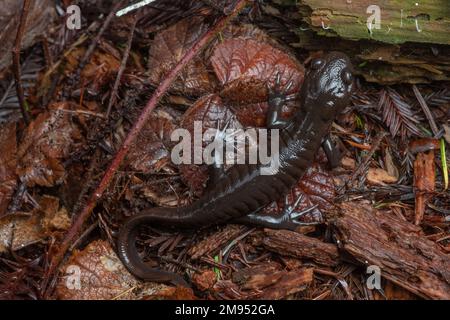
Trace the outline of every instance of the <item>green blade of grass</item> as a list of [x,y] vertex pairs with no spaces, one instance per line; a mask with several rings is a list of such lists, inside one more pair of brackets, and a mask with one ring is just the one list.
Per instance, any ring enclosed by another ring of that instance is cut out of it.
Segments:
[[447,166],[446,153],[445,140],[442,138],[440,141],[440,153],[441,157],[443,174],[444,184],[444,190],[447,190],[448,188],[449,181],[448,176],[448,170]]

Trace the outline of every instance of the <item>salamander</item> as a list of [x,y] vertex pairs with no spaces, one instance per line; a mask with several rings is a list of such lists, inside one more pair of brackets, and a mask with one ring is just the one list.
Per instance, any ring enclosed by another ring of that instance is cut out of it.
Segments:
[[332,52],[323,57],[312,61],[301,89],[299,100],[301,107],[290,119],[281,119],[281,110],[286,101],[286,93],[277,85],[270,92],[267,128],[279,128],[279,170],[271,175],[261,174],[261,164],[236,165],[227,170],[202,197],[190,205],[176,208],[155,208],[147,209],[127,220],[119,231],[117,246],[119,257],[130,272],[135,276],[145,281],[168,282],[178,285],[187,285],[181,275],[149,267],[143,262],[136,247],[136,241],[140,226],[145,224],[180,229],[198,229],[231,221],[254,222],[276,228],[284,228],[286,221],[293,223],[288,216],[278,220],[261,217],[256,214],[259,210],[286,194],[301,178],[314,159],[315,155],[328,133],[331,125],[337,114],[348,104],[353,88],[353,70],[349,59],[344,53]]

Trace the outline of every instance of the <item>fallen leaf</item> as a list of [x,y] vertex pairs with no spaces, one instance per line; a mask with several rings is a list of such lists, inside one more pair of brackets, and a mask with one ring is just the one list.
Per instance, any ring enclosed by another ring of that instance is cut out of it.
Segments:
[[120,300],[141,299],[145,296],[151,296],[158,293],[166,288],[165,285],[148,283],[142,284],[132,275],[126,269],[110,245],[105,241],[100,240],[90,243],[83,251],[75,251],[68,261],[61,269],[63,276],[60,278],[56,288],[56,295],[58,299],[65,300],[107,300],[116,299]]
[[[274,88],[277,75],[281,77],[281,89],[286,88],[289,82],[292,81],[292,86],[286,95],[294,95],[298,92],[303,81],[305,71],[302,65],[297,62],[294,58],[269,44],[251,39],[234,38],[226,40],[215,48],[211,61],[215,72],[223,87],[221,96],[233,103],[238,118],[242,124],[249,126],[262,126],[265,122],[265,116],[267,111],[268,87]],[[283,116],[287,117],[295,110],[296,106],[295,100],[287,103],[283,111]]]
[[386,170],[379,168],[369,168],[367,175],[367,181],[371,184],[376,185],[380,185],[391,184],[397,182],[398,178],[389,174]]
[[[115,77],[120,67],[121,61],[112,54],[103,50],[97,49],[89,60],[88,64],[83,69],[81,73],[81,79],[80,83],[82,84],[81,90],[85,90],[93,96],[98,95],[102,87],[115,80]],[[82,58],[87,48],[81,47],[71,51],[67,56],[67,66],[64,70],[66,74],[71,74],[77,69]]]
[[79,130],[76,125],[71,121],[71,114],[65,111],[70,105],[66,103],[58,103],[50,107],[51,111],[42,113],[27,127],[18,149],[18,162],[17,173],[23,183],[24,182],[30,187],[37,185],[42,186],[51,187],[61,183],[65,174],[65,170],[62,163],[74,149],[75,142],[82,140]]
[[214,136],[208,136],[205,134],[208,129],[213,129],[224,128],[227,123],[227,129],[239,129],[243,127],[236,118],[231,110],[227,108],[220,97],[214,94],[210,94],[199,99],[183,116],[181,120],[181,127],[189,131],[192,139],[191,148],[191,164],[184,164],[179,167],[182,179],[190,188],[195,194],[200,195],[203,190],[208,177],[207,169],[204,165],[200,166],[195,164],[194,152],[195,152],[194,144],[195,126],[197,121],[199,125],[197,132],[203,135],[203,143],[202,147],[205,147],[214,140]]
[[16,126],[13,122],[12,124],[7,124],[0,127],[0,218],[5,214],[9,204],[17,185],[17,177],[16,173],[17,157],[16,127]]
[[175,128],[172,117],[165,113],[159,111],[155,116],[151,116],[131,147],[127,155],[126,164],[133,170],[144,174],[161,172],[166,165],[170,163],[171,147],[173,144],[170,139],[172,132]]
[[[0,43],[2,44],[0,48],[0,71],[8,66],[12,63],[12,51],[17,32],[17,29],[23,5],[23,1],[11,0],[2,0],[0,8]],[[56,14],[55,13],[55,5],[53,1],[49,0],[42,0],[40,1],[31,1],[31,3],[26,25],[26,29],[24,35],[21,46],[22,50],[29,48],[33,43],[37,42],[38,39],[44,32],[51,23]]]
[[[300,219],[301,222],[323,222],[323,211],[332,209],[336,192],[333,177],[318,164],[315,164],[310,167],[302,178],[294,188],[288,193],[287,198],[288,206],[295,207],[293,212],[301,212],[315,206],[317,207],[305,214]],[[263,209],[263,214],[274,215],[279,215],[285,208],[285,197]],[[296,207],[295,205],[298,199],[300,199]]]
[[39,207],[34,209],[30,212],[8,216],[0,219],[0,253],[5,252],[9,250],[16,251],[39,242],[44,241],[48,236],[53,236],[55,232],[67,231],[71,224],[71,220],[68,215],[67,211],[64,207],[60,208],[59,199],[51,196],[43,196],[39,201]]
[[[150,80],[153,84],[158,85],[170,71],[192,47],[199,37],[205,33],[208,26],[203,21],[202,16],[192,16],[181,21],[157,34],[150,49],[148,67]],[[211,77],[204,62],[201,57],[195,57],[181,72],[179,77],[171,88],[177,92],[198,96],[213,91],[215,85],[213,77]]]

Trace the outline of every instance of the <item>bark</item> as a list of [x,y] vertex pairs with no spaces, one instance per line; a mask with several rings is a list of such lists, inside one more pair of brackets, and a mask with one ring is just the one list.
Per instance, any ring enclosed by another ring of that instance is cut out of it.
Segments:
[[332,223],[335,229],[335,235],[341,247],[358,261],[366,266],[373,265],[378,266],[381,270],[381,276],[410,291],[425,298],[438,299],[450,299],[450,257],[444,253],[438,245],[424,236],[421,229],[410,222],[399,220],[392,214],[387,211],[375,210],[369,203],[363,202],[341,204],[341,217],[335,218]]
[[265,238],[263,239],[263,243],[266,248],[272,251],[280,254],[302,259],[306,259],[311,260],[318,264],[326,266],[336,266],[339,262],[338,248],[334,244],[326,243],[314,238],[308,237],[298,233],[286,230],[277,230],[265,229]]

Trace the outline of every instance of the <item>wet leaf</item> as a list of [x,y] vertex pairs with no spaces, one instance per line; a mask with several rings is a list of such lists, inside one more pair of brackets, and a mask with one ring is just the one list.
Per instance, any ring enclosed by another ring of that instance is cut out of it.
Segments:
[[[199,16],[195,16],[183,20],[157,34],[153,43],[150,49],[148,67],[150,80],[153,84],[158,85],[163,80],[166,75],[181,59],[187,51],[191,49],[194,44],[207,29],[207,25],[203,23],[203,18]],[[179,92],[198,96],[208,92],[212,92],[215,84],[207,69],[205,64],[201,57],[197,57],[184,68],[176,82],[173,84],[172,89]]]
[[[315,208],[301,217],[301,221],[306,222],[323,222],[323,211],[332,209],[336,192],[333,178],[330,173],[326,171],[316,164],[313,164],[307,171],[296,187],[293,188],[287,196],[288,206],[295,207],[293,212],[301,212],[311,208]],[[281,199],[277,202],[275,202],[263,209],[263,213],[273,215],[280,214],[285,207],[285,199]],[[296,207],[295,205],[298,199],[300,199]]]
[[[0,47],[0,71],[1,71],[12,63],[12,51],[17,32],[18,25],[23,1],[11,0],[3,0],[0,7],[0,43],[2,44]],[[22,42],[21,48],[24,50],[28,48],[37,41],[47,28],[55,15],[54,2],[50,0],[44,0],[40,1],[31,1],[30,8],[26,25],[26,30]]]
[[[238,118],[244,125],[260,126],[265,120],[265,114],[267,110],[268,91],[266,87],[273,87],[278,73],[281,78],[281,87],[285,89],[290,80],[294,83],[286,95],[297,94],[303,81],[304,69],[294,58],[269,44],[249,39],[236,38],[227,40],[217,46],[211,59],[214,70],[224,88],[221,95],[234,104]],[[284,115],[288,116],[295,108],[295,101],[290,101],[284,110]]]
[[16,125],[12,123],[0,127],[0,217],[5,214],[9,204],[17,185],[17,174],[16,176],[17,154],[16,129]]
[[68,111],[69,105],[65,103],[59,103],[52,106],[50,112],[45,112],[39,115],[25,130],[23,139],[18,148],[18,164],[17,173],[22,181],[31,187],[35,185],[50,187],[62,182],[65,172],[62,161],[68,157],[70,152],[74,150],[74,144],[81,139],[80,133],[77,127],[71,120],[71,115]]
[[51,196],[43,196],[39,203],[39,207],[34,209],[30,212],[5,217],[0,220],[0,252],[6,252],[9,248],[13,251],[19,250],[26,247],[44,240],[50,236],[54,236],[56,232],[65,231],[70,227],[71,221],[65,208],[60,208],[59,199]]
[[77,251],[71,256],[69,260],[61,269],[63,275],[60,279],[56,291],[57,299],[68,300],[103,300],[118,299],[122,300],[135,299],[140,299],[146,295],[153,295],[167,287],[163,285],[157,285],[149,283],[143,285],[133,276],[127,271],[109,244],[105,241],[98,240],[91,243],[82,251]]
[[[112,80],[113,82],[120,67],[120,59],[113,54],[99,49],[94,52],[90,60],[81,73],[80,85],[82,90],[86,90],[90,95],[94,96],[99,93],[102,87],[109,84]],[[68,74],[74,72],[78,67],[81,60],[85,53],[85,48],[81,47],[72,51],[67,57],[67,67],[64,71]]]
[[397,182],[398,178],[394,176],[393,176],[387,171],[383,169],[379,168],[369,168],[367,175],[367,181],[372,184],[376,185],[380,185],[391,184]]
[[167,113],[160,112],[155,115],[150,117],[130,149],[127,158],[126,162],[132,170],[145,174],[159,172],[167,165],[170,163],[171,146],[173,145],[170,139],[171,134],[175,127],[173,120]]
[[[224,128],[226,124],[228,124],[227,129],[233,129],[242,128],[241,124],[236,119],[232,111],[228,108],[226,106],[218,95],[210,94],[199,99],[183,116],[181,120],[181,127],[188,130],[190,132],[192,139],[191,150],[192,152],[191,157],[192,163],[194,163],[194,145],[193,140],[195,132],[195,122],[199,122],[199,127],[198,132],[203,134],[209,129],[213,129]],[[200,194],[204,187],[208,176],[207,168],[193,164],[188,165],[179,166],[183,181],[197,194]],[[209,137],[206,135],[203,136],[203,148],[214,139],[214,136]]]

